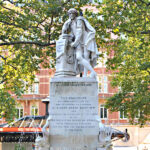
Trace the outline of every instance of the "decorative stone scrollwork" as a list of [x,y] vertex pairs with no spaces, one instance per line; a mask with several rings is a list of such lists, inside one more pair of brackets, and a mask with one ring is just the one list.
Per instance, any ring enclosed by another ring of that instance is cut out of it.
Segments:
[[35,141],[35,150],[50,150],[50,146],[49,141],[45,140],[45,138],[40,136],[38,136]]
[[100,118],[97,116],[96,120],[99,122],[99,130],[98,141],[99,143],[98,150],[112,150],[112,146],[111,139],[113,131],[114,130],[110,127],[104,126],[101,122]]

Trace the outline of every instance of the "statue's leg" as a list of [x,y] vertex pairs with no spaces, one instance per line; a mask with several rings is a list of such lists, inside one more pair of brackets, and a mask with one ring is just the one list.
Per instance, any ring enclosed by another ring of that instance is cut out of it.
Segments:
[[[89,60],[90,52],[89,51],[85,51],[84,49],[84,56],[85,60],[87,60],[90,65],[90,58]],[[85,66],[84,68],[84,73],[83,77],[87,77],[88,70]]]
[[90,77],[95,78],[96,78],[96,73],[88,61],[82,57],[82,49],[78,49],[77,47],[76,52],[76,57],[79,62],[79,64],[83,65],[85,69],[86,68],[88,72],[88,70],[91,71]]

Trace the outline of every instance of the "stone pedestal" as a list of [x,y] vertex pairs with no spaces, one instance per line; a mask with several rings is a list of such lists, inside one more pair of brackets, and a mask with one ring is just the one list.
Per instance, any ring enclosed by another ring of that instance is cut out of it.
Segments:
[[67,77],[69,76],[71,77],[76,76],[76,72],[75,57],[75,51],[72,47],[71,49],[70,42],[72,41],[72,37],[69,35],[65,35],[65,39],[61,38],[56,42],[56,68],[55,77],[59,77],[59,78],[63,77]]
[[98,114],[98,84],[96,80],[91,78],[53,78],[51,79],[50,88],[50,115],[52,118],[50,122],[50,142],[51,150],[96,150],[98,144],[98,140],[99,128],[97,120],[96,122],[96,117]]

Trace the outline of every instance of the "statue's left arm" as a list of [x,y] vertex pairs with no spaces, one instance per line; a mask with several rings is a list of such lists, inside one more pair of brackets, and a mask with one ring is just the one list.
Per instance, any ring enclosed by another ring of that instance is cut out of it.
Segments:
[[62,28],[62,34],[68,34],[68,33],[70,26],[71,20],[67,20],[64,24]]

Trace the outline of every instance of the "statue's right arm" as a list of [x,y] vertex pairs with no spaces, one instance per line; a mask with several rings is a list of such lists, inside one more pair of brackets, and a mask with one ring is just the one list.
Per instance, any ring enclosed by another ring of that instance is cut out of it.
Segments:
[[70,20],[69,20],[65,22],[62,28],[62,34],[67,34],[67,33],[69,29],[70,24]]
[[62,34],[63,34],[67,33],[67,26],[65,22],[62,28]]

